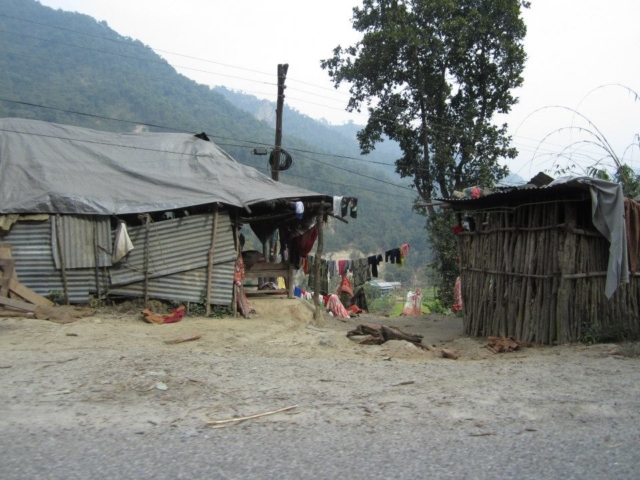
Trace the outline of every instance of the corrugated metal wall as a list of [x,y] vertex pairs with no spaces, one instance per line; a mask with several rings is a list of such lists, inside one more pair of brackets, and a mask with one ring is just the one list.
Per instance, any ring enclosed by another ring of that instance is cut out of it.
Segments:
[[[206,267],[148,280],[149,282],[148,292],[150,298],[188,302],[200,303],[206,292]],[[230,305],[232,301],[233,278],[235,266],[235,261],[215,265],[213,270],[211,303],[215,305]],[[119,295],[142,297],[144,292],[144,281],[110,289],[110,294]]]
[[[12,255],[16,262],[16,268],[20,282],[42,295],[47,296],[53,291],[63,292],[63,284],[61,271],[55,268],[54,262],[51,239],[53,216],[46,222],[18,222],[13,226],[8,234],[0,238],[0,242],[12,244]],[[67,271],[68,284],[70,301],[74,303],[86,303],[89,298],[89,290],[95,290],[95,279],[94,268],[90,269],[76,269]]]
[[[208,253],[211,245],[213,221],[213,213],[187,217],[153,223],[150,227],[150,237],[149,278],[155,278],[208,266]],[[127,229],[134,248],[127,257],[109,270],[112,286],[118,286],[139,282],[144,279],[144,264],[146,228],[142,226]],[[230,218],[227,212],[221,212],[219,216],[214,259],[214,265],[235,261],[236,253]]]
[[[206,268],[212,233],[213,215],[207,214],[151,224],[151,254],[153,273],[149,283],[149,293],[152,298],[190,302],[200,302],[206,287]],[[53,291],[63,292],[62,273],[55,265],[52,237],[55,233],[54,227],[55,217],[51,217],[47,222],[17,222],[7,235],[0,237],[0,243],[10,243],[20,282],[42,295],[48,295]],[[212,286],[212,304],[227,305],[232,301],[233,277],[236,255],[230,220],[227,213],[221,213],[219,218]],[[107,267],[109,273],[120,281],[130,279],[109,290],[114,294],[132,296],[143,296],[144,227],[135,227],[129,230],[135,249],[129,254],[127,265]],[[93,225],[85,221],[77,222],[71,221],[63,222],[64,238],[65,265],[68,260],[74,265],[81,265],[93,258]],[[70,301],[74,303],[87,303],[90,292],[95,292],[95,268],[67,268],[67,273]],[[80,230],[81,241],[91,246],[91,253],[74,253],[71,232]],[[99,226],[99,245],[104,245],[104,218],[97,217]],[[103,292],[107,280],[102,267],[99,274]]]
[[[109,217],[62,215],[60,219],[61,228],[60,235],[62,246],[62,252],[66,269],[95,268],[94,229],[97,236],[99,267],[111,266],[111,256],[107,253],[112,251],[112,238]],[[56,233],[57,225],[55,217],[51,216],[51,241],[56,269],[61,269],[60,259],[58,254],[57,237]]]

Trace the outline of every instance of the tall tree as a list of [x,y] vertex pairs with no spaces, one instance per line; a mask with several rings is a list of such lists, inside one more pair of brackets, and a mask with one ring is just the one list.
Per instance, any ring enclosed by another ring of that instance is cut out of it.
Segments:
[[[400,144],[403,154],[396,162],[396,168],[402,177],[410,177],[421,199],[428,203],[439,196],[450,197],[453,191],[477,184],[488,186],[507,175],[507,168],[499,163],[500,158],[514,158],[517,152],[511,147],[506,124],[498,125],[491,122],[495,115],[507,113],[517,101],[511,91],[523,83],[522,74],[526,57],[523,46],[526,29],[520,11],[530,4],[521,0],[363,0],[362,6],[353,9],[353,29],[363,34],[362,39],[353,46],[335,48],[332,57],[321,61],[337,88],[343,82],[349,83],[351,96],[347,109],[355,112],[367,107],[370,115],[366,127],[357,134],[363,154],[372,151],[385,134]],[[428,206],[429,224],[439,221],[435,208]],[[436,252],[442,268],[445,253]]]

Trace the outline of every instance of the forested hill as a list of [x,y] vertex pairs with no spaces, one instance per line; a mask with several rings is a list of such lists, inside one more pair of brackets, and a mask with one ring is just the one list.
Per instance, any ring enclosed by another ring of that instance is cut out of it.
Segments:
[[[238,161],[262,169],[266,174],[267,158],[250,154],[254,147],[274,144],[274,130],[270,124],[235,106],[223,95],[180,74],[149,47],[137,40],[121,36],[107,25],[88,16],[44,7],[34,0],[1,0],[0,12],[0,117],[23,117],[113,131],[168,131],[206,132]],[[416,274],[427,261],[424,218],[412,213],[413,192],[390,184],[407,184],[406,180],[388,177],[363,162],[332,157],[325,153],[340,153],[341,133],[334,131],[335,137],[329,136],[333,128],[308,119],[308,130],[314,135],[316,126],[326,136],[320,148],[316,142],[293,136],[295,122],[287,122],[287,116],[296,112],[286,110],[282,145],[294,155],[293,167],[280,175],[281,181],[331,195],[345,195],[359,197],[359,216],[348,225],[336,222],[326,240],[325,250],[331,251],[354,249],[367,255],[409,243],[413,246],[405,269],[396,269],[390,279],[406,279]],[[299,137],[306,136],[298,130]]]

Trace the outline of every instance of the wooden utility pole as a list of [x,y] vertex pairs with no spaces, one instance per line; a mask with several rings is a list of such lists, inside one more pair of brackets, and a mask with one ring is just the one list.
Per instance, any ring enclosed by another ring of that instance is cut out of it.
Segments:
[[278,181],[279,179],[280,154],[281,150],[282,134],[282,123],[284,99],[285,82],[288,69],[288,64],[278,64],[278,90],[276,114],[276,123],[275,144],[273,154],[273,163],[271,166],[272,179]]

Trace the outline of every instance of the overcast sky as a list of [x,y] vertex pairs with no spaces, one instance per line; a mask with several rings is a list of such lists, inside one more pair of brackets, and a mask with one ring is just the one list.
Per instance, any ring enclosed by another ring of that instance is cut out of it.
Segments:
[[[288,105],[314,118],[323,118],[335,124],[350,120],[363,125],[366,116],[343,112],[349,95],[333,89],[326,73],[319,66],[320,59],[331,57],[333,47],[354,44],[360,38],[351,28],[351,9],[360,3],[354,0],[325,0],[318,2],[299,0],[130,0],[40,0],[43,5],[87,14],[107,23],[119,33],[139,40],[155,49],[173,52],[208,60],[204,62],[159,52],[174,66],[185,66],[213,73],[202,73],[176,68],[182,73],[204,84],[219,85],[275,100],[277,63],[289,63],[286,101]],[[562,151],[576,162],[578,171],[604,155],[602,148],[586,143],[596,139],[570,126],[595,129],[584,120],[567,110],[546,107],[560,106],[577,109],[597,127],[619,155],[636,168],[640,168],[640,147],[627,149],[640,129],[640,103],[624,88],[615,86],[599,87],[609,84],[621,84],[640,93],[640,29],[636,26],[640,15],[640,2],[633,0],[532,0],[532,8],[523,14],[528,30],[525,45],[528,58],[524,74],[525,85],[516,92],[521,102],[502,120],[507,122],[520,155],[509,167],[526,179],[556,162],[564,166],[568,160],[556,156]],[[567,128],[561,132],[551,133],[560,128]]]

